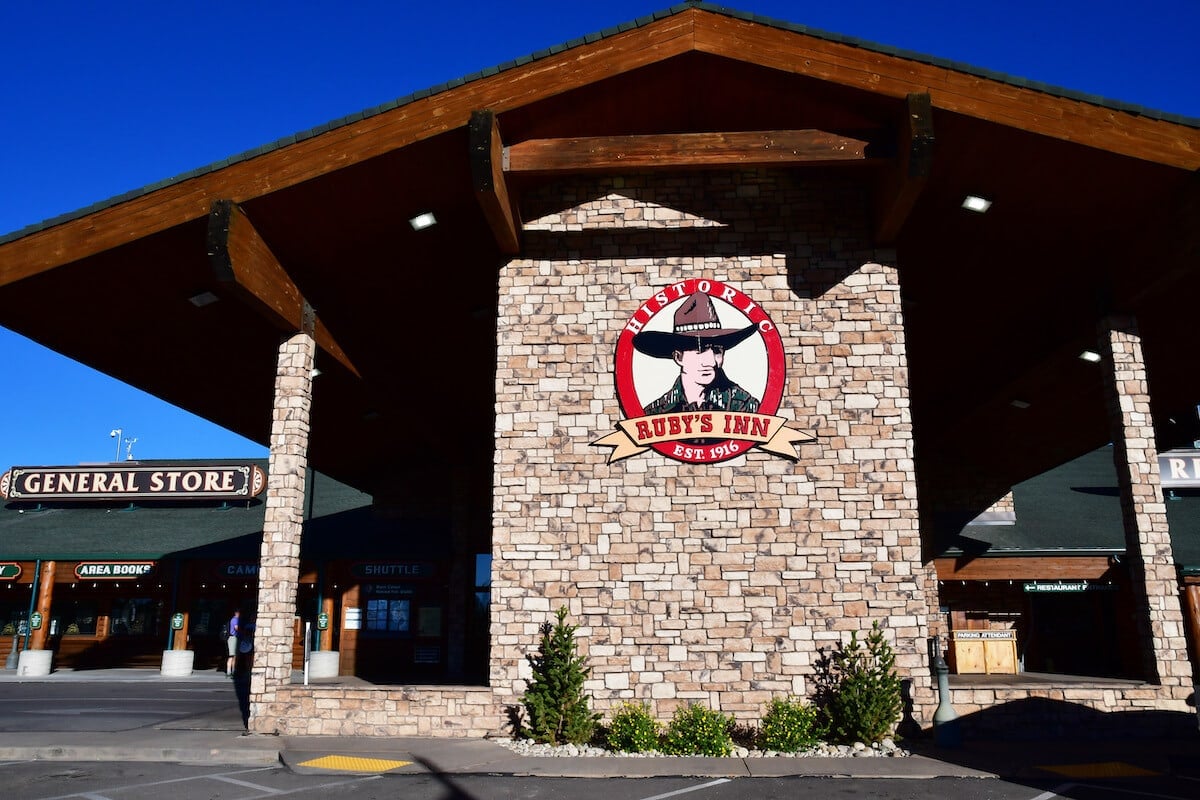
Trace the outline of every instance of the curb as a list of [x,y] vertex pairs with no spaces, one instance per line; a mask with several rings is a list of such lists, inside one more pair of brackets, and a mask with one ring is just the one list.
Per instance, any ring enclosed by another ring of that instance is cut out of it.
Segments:
[[137,748],[74,746],[53,746],[49,747],[0,747],[0,761],[32,761],[99,762],[103,761],[126,762],[165,762],[223,764],[238,766],[253,766],[276,765],[281,764],[280,751],[259,749],[229,750],[218,748]]

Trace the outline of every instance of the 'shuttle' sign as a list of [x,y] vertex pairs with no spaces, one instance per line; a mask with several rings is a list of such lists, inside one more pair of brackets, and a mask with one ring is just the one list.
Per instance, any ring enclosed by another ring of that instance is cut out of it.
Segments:
[[85,501],[168,499],[249,499],[265,490],[266,478],[264,471],[256,465],[215,465],[145,466],[99,465],[68,467],[14,467],[0,477],[0,497],[12,501]]

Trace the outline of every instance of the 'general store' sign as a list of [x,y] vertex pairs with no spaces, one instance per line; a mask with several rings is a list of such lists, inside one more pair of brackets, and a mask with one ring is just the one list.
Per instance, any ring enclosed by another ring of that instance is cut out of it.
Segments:
[[13,468],[0,477],[0,497],[12,501],[84,501],[159,499],[247,499],[262,493],[266,484],[265,472],[257,465],[185,466],[135,466],[102,466]]

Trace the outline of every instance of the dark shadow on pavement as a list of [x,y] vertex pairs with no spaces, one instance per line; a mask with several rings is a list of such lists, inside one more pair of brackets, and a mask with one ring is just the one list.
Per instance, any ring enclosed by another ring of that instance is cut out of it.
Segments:
[[1042,698],[1028,698],[957,718],[961,745],[948,747],[957,737],[940,737],[934,729],[926,729],[920,738],[904,738],[903,745],[915,754],[997,775],[1002,779],[1043,790],[1051,786],[1060,797],[1095,797],[1095,785],[1117,782],[1124,792],[1163,794],[1163,784],[1173,782],[1183,791],[1165,792],[1173,796],[1190,796],[1200,775],[1200,735],[1195,714],[1163,711],[1101,712],[1071,703]]

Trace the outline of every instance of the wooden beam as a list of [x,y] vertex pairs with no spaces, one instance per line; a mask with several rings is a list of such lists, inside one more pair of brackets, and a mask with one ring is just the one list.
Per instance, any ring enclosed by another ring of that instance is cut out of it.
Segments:
[[958,557],[939,557],[935,559],[935,568],[938,580],[1091,580],[1100,580],[1110,576],[1112,565],[1108,556],[1057,556],[1044,554],[1035,556],[979,557],[962,556]]
[[488,110],[479,110],[472,113],[469,125],[470,164],[476,197],[492,230],[496,242],[501,252],[508,255],[514,255],[520,252],[520,241],[517,216],[514,212],[503,171],[504,149],[495,114]]
[[907,95],[905,105],[906,115],[900,128],[897,163],[883,180],[876,204],[876,228],[875,237],[878,244],[893,244],[928,181],[933,157],[934,141],[931,98],[929,94],[916,93]]
[[848,43],[724,15],[698,12],[694,15],[694,47],[695,51],[898,99],[915,92],[928,92],[937,108],[1050,137],[1166,165],[1192,170],[1200,169],[1200,130],[1186,125],[994,79],[936,64],[926,63]]
[[0,246],[0,287],[205,216],[212,201],[225,197],[240,202],[295,185],[465,125],[473,109],[488,108],[503,113],[688,53],[709,54],[900,99],[912,92],[929,91],[938,108],[1186,170],[1200,169],[1200,131],[1180,124],[1066,98],[859,47],[691,8],[645,25],[598,39],[406,104],[271,151],[22,236]]
[[311,333],[319,346],[356,376],[360,377],[359,372],[322,323],[315,315],[298,288],[270,250],[267,244],[239,206],[228,200],[213,202],[209,215],[208,252],[215,277],[280,329],[292,332],[304,330]]
[[590,173],[652,169],[784,167],[866,162],[868,142],[818,130],[786,130],[776,131],[664,134],[529,140],[505,148],[505,173],[512,174]]

